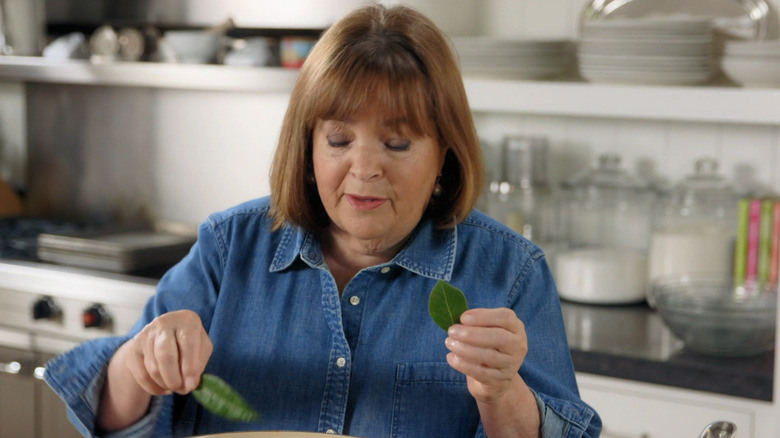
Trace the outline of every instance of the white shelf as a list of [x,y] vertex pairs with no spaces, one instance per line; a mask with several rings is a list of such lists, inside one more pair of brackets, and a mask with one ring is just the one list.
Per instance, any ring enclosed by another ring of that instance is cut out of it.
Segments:
[[[710,86],[690,87],[610,85],[578,82],[522,81],[466,78],[465,85],[473,110],[479,112],[511,113],[562,116],[620,118],[747,124],[780,125],[780,89],[758,89]],[[36,57],[0,56],[0,81],[6,81],[161,88],[240,92],[290,93],[299,72],[293,69],[204,65],[120,62],[97,64],[82,60],[64,60]]]
[[278,68],[243,67],[233,66],[128,62],[94,63],[84,60],[55,59],[38,57],[0,56],[0,80],[9,81],[93,85],[150,87],[154,88],[189,89],[215,91],[290,92],[298,75],[297,70]]
[[611,85],[574,82],[544,82],[499,80],[468,78],[464,81],[473,111],[487,112],[522,113],[546,115],[688,121],[716,123],[756,124],[780,125],[780,89],[755,89],[731,87],[694,87]]

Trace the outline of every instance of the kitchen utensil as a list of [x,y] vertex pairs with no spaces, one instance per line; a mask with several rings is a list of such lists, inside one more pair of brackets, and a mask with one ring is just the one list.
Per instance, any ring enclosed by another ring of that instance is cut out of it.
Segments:
[[702,432],[698,438],[732,438],[736,436],[736,426],[734,423],[727,421],[716,421],[709,424]]
[[671,332],[683,341],[686,349],[699,353],[721,356],[748,356],[764,353],[774,348],[777,300],[777,289],[773,287],[744,285],[734,286],[733,280],[721,271],[659,277],[651,283],[650,295],[660,316]]

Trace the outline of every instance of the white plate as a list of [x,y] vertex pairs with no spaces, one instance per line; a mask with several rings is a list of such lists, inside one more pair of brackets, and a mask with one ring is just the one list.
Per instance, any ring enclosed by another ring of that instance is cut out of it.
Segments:
[[713,64],[713,56],[693,56],[689,57],[683,56],[644,56],[600,55],[578,54],[578,58],[581,64],[586,64],[603,66],[607,67],[611,66],[620,67],[668,69],[700,69],[711,68]]
[[615,83],[634,84],[657,85],[693,85],[700,84],[708,80],[713,75],[712,71],[690,72],[663,72],[640,70],[601,69],[582,67],[581,65],[580,72],[583,78],[591,82],[602,83]]
[[463,68],[462,72],[464,76],[497,79],[543,79],[555,77],[564,73],[565,68],[560,67],[529,66],[522,68],[506,68],[490,67],[468,68]]
[[489,57],[461,57],[460,62],[462,66],[476,66],[474,67],[487,66],[516,67],[523,67],[529,65],[540,66],[556,66],[564,64],[566,62],[566,58],[561,57],[549,58],[532,58],[528,57],[506,58]]
[[567,45],[570,41],[559,39],[524,39],[518,38],[514,39],[508,38],[498,38],[482,36],[474,37],[452,37],[451,40],[456,47],[465,48],[502,48],[536,50],[557,50]]
[[713,38],[657,39],[636,40],[630,39],[595,38],[584,37],[580,40],[577,53],[621,55],[689,56],[701,56],[713,53],[714,42]]

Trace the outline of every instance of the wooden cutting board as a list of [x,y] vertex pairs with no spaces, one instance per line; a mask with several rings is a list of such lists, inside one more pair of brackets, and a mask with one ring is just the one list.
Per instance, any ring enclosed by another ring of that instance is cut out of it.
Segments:
[[21,215],[23,211],[23,206],[19,197],[11,187],[4,181],[0,178],[0,217],[4,217]]

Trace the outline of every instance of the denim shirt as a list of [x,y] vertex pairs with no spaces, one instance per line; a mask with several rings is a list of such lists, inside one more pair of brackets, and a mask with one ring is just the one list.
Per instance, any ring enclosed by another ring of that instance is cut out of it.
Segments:
[[530,349],[519,372],[536,397],[541,416],[543,437],[598,437],[601,425],[597,413],[579,398],[555,284],[541,249],[477,210],[453,229],[437,229],[425,218],[401,252],[390,262],[361,270],[346,286],[341,296],[325,262],[317,235],[289,226],[271,232],[268,214],[269,200],[263,197],[212,215],[200,226],[198,239],[189,254],[160,280],[157,292],[146,305],[142,317],[126,337],[110,337],[86,342],[49,362],[45,379],[67,404],[71,420],[85,436],[95,436],[96,414],[109,360],[117,348],[158,315],[182,308],[198,312],[215,348],[205,371],[218,375],[238,390],[262,416],[254,423],[230,422],[207,412],[189,395],[155,396],[147,415],[133,426],[108,436],[125,437],[178,437],[241,430],[290,430],[327,432],[362,437],[450,438],[485,437],[476,402],[468,392],[465,377],[446,363],[445,333],[428,315],[428,294],[438,279],[445,280],[464,291],[471,308],[511,307],[525,324]]

